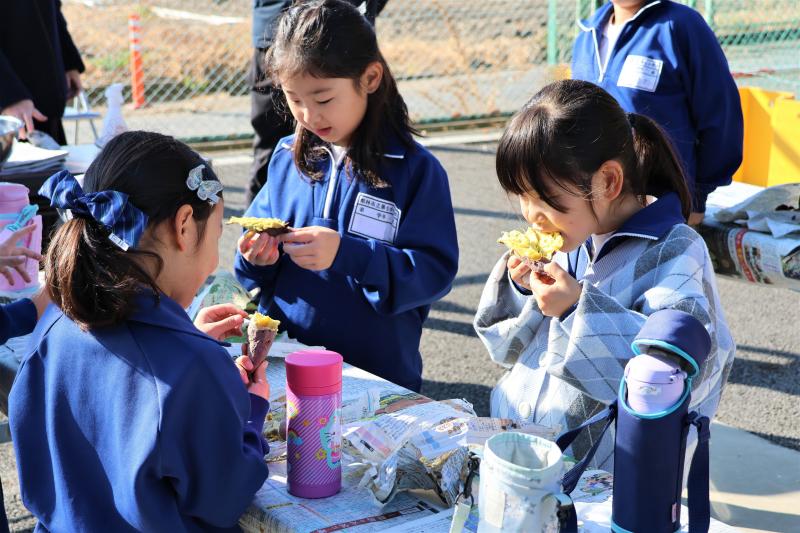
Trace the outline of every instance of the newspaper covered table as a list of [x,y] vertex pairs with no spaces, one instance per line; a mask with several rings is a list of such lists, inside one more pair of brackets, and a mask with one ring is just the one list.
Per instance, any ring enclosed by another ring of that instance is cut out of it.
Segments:
[[791,233],[780,237],[761,231],[754,231],[747,227],[730,222],[721,222],[716,219],[716,214],[723,209],[732,207],[763,191],[761,187],[735,182],[728,186],[719,188],[709,196],[705,219],[698,229],[707,244],[716,274],[748,282],[800,290],[800,233]]
[[[343,531],[361,533],[380,532],[399,533],[449,533],[452,507],[443,503],[432,490],[413,490],[393,492],[384,506],[377,497],[382,491],[363,486],[365,477],[351,473],[353,464],[347,464],[346,453],[343,460],[343,487],[339,494],[325,499],[305,499],[292,496],[287,492],[285,460],[275,458],[285,450],[285,444],[271,440],[270,476],[256,495],[252,504],[239,521],[244,532],[306,532],[325,533]],[[363,431],[385,431],[384,439],[391,439],[398,443],[409,438],[429,456],[448,448],[459,431],[458,422],[433,426],[450,412],[470,422],[484,420],[461,411],[446,402],[437,402],[346,364],[343,371],[343,421],[367,413],[362,427],[359,420],[345,425],[344,433]],[[612,476],[606,472],[590,471],[585,474],[573,494],[582,533],[608,532],[610,527]],[[270,357],[268,376],[271,387],[271,400],[278,408],[285,399],[285,369],[282,359]],[[438,470],[442,478],[463,479],[461,468],[451,464],[450,471]],[[478,520],[476,503],[463,531],[476,532]],[[735,530],[712,519],[711,533],[727,533]],[[412,476],[412,481],[404,486],[425,486],[424,476]],[[379,427],[366,421],[374,419],[385,420]],[[686,519],[688,512],[684,507],[682,516]],[[489,428],[486,421],[480,428]],[[463,461],[465,456],[454,456]]]

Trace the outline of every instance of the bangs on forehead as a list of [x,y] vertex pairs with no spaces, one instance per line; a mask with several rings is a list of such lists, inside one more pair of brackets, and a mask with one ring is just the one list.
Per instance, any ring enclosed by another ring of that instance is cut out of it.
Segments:
[[559,171],[551,167],[550,162],[556,161],[557,154],[551,142],[551,119],[548,107],[535,105],[525,108],[513,118],[503,135],[498,146],[496,158],[496,170],[501,187],[508,193],[518,195],[535,195],[556,209],[561,211],[562,205],[552,199],[555,193],[554,188],[568,190],[556,177]]
[[301,54],[291,50],[286,49],[282,49],[273,54],[269,66],[269,70],[278,85],[282,88],[282,80],[307,75],[317,78],[324,78],[324,74],[314,62],[310,61]]

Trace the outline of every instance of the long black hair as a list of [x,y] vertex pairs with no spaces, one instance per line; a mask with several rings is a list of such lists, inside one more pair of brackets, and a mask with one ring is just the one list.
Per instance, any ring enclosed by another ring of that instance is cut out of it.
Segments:
[[[133,248],[123,251],[108,239],[109,230],[90,217],[77,217],[68,221],[55,232],[46,254],[45,267],[47,289],[54,303],[83,329],[118,324],[130,315],[135,294],[144,286],[149,287],[158,298],[159,291],[155,279],[163,267],[163,259],[156,252]],[[175,217],[181,205],[190,205],[199,230],[199,240],[203,237],[213,206],[188,187],[186,181],[190,170],[203,163],[202,158],[185,144],[165,135],[141,131],[121,133],[108,143],[86,171],[83,189],[85,193],[113,190],[127,194],[130,202],[148,216],[148,229]],[[207,164],[203,171],[205,179],[219,180]],[[149,274],[142,260],[155,263],[155,276]]]
[[[379,175],[379,165],[385,142],[385,129],[390,130],[409,147],[411,143],[411,135],[417,133],[411,125],[406,104],[398,91],[396,82],[378,46],[375,31],[367,19],[352,5],[341,0],[318,0],[295,4],[283,14],[278,23],[273,43],[266,56],[266,71],[277,84],[283,78],[304,74],[320,78],[350,78],[357,84],[368,66],[377,61],[383,66],[383,75],[379,88],[369,95],[366,114],[352,136],[347,156],[349,165],[360,174],[366,182],[374,186],[385,186]],[[325,157],[324,141],[298,123],[293,150],[294,160],[298,168],[312,179],[318,180],[325,176],[318,163]],[[279,90],[275,97],[286,108],[285,96]]]
[[680,197],[684,217],[688,219],[691,209],[691,197],[680,161],[666,134],[654,121],[644,115],[625,112],[611,95],[595,84],[578,80],[564,80],[549,84],[532,97],[512,119],[502,137],[497,150],[496,169],[500,184],[506,192],[519,195],[533,191],[551,207],[563,212],[565,208],[553,197],[552,184],[567,190],[576,189],[589,200],[592,196],[592,177],[605,161],[616,160],[621,164],[624,174],[623,193],[633,193],[644,205],[646,195],[660,196],[668,192],[676,192]]

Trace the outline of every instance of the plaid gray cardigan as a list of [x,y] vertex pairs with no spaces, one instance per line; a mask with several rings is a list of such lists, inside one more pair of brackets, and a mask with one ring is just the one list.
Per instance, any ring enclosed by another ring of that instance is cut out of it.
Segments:
[[[491,397],[491,415],[551,426],[561,425],[563,431],[575,427],[615,400],[625,365],[632,355],[630,344],[649,314],[661,309],[672,308],[691,313],[708,329],[712,341],[711,352],[693,383],[691,408],[711,418],[715,413],[734,358],[735,345],[725,321],[719,300],[711,261],[703,239],[690,227],[679,223],[659,239],[633,236],[620,243],[595,264],[590,262],[581,280],[583,289],[575,310],[563,320],[542,316],[534,297],[523,295],[510,280],[506,269],[507,253],[496,263],[485,286],[473,325],[494,361],[510,369],[493,390]],[[610,471],[613,466],[613,432],[609,430],[595,457],[594,466]],[[601,428],[595,427],[582,433],[572,446],[572,454],[580,460],[595,441]],[[566,268],[566,254],[557,254],[556,261]],[[588,254],[583,247],[578,253]]]

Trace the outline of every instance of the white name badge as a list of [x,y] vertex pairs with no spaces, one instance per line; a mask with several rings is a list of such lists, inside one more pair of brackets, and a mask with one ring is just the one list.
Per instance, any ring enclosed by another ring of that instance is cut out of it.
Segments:
[[348,230],[349,232],[363,237],[370,238],[393,244],[396,238],[402,211],[392,202],[363,193],[357,195]]
[[628,55],[626,59],[617,82],[618,86],[642,90],[650,92],[655,92],[659,81],[663,66],[663,61],[642,56],[636,55]]

